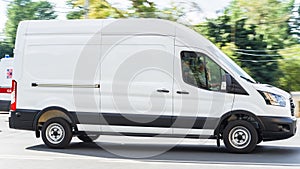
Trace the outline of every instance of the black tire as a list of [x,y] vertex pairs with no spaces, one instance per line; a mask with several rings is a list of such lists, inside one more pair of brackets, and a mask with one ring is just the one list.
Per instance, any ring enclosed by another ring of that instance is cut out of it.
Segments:
[[263,140],[263,139],[260,135],[258,138],[257,145],[261,143]]
[[252,124],[247,121],[241,120],[237,120],[235,121],[229,122],[229,123],[225,128],[223,134],[223,140],[226,147],[230,152],[237,153],[248,153],[252,152],[255,148],[257,144],[258,140],[258,136],[257,131]]
[[79,139],[84,142],[92,142],[98,138],[99,138],[100,135],[90,135],[85,134],[77,136],[78,138]]
[[72,138],[72,130],[70,125],[65,119],[61,118],[53,118],[47,121],[46,121],[42,127],[42,138],[45,144],[50,148],[66,148],[69,144]]

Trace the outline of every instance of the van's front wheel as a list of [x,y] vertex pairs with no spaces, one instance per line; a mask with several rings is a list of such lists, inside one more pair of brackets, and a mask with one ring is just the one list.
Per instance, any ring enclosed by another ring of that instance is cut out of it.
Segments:
[[70,124],[65,120],[61,118],[54,118],[49,120],[43,125],[42,130],[42,138],[44,142],[48,147],[53,148],[63,148],[67,147],[70,142],[72,138],[72,132]]
[[225,128],[223,134],[224,143],[226,147],[230,152],[239,153],[247,153],[252,152],[255,148],[257,144],[258,140],[258,135],[256,130],[252,124],[246,121],[242,120],[237,120],[229,123]]

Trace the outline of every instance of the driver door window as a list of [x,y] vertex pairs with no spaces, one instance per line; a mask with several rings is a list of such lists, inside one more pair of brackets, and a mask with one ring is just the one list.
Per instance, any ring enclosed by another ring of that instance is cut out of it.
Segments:
[[205,71],[205,65],[204,56],[199,53],[193,52],[182,52],[181,55],[182,71],[182,75],[184,82],[190,85],[201,88],[207,88],[207,79]]
[[226,72],[218,65],[213,61],[210,58],[206,57],[206,65],[208,84],[208,89],[214,91],[224,91],[225,93],[226,87],[226,80],[225,76]]
[[218,65],[208,57],[204,54],[198,52],[183,51],[181,54],[182,76],[184,82],[190,85],[200,88],[215,91],[220,91],[224,92],[226,87],[225,82],[225,76],[226,72]]

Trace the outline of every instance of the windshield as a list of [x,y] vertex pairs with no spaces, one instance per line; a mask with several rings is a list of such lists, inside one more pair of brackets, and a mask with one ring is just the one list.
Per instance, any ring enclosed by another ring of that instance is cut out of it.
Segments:
[[218,56],[216,57],[222,61],[220,62],[222,62],[235,72],[242,78],[250,82],[255,83],[257,82],[241,68],[233,61],[219,49],[216,46],[212,45],[208,48],[210,48],[215,56]]

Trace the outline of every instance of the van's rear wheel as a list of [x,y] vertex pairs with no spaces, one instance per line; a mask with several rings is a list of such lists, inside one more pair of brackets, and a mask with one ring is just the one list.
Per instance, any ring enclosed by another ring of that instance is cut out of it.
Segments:
[[84,142],[92,142],[98,138],[99,138],[100,135],[91,135],[83,134],[76,137],[79,137],[77,138]]
[[49,120],[42,126],[42,138],[44,142],[48,147],[53,148],[63,148],[67,147],[70,142],[72,138],[72,132],[70,124],[65,120],[62,118],[53,118]]
[[257,144],[258,140],[258,135],[256,130],[252,124],[246,121],[242,120],[237,120],[229,123],[225,128],[223,134],[224,143],[226,147],[230,152],[239,153],[247,153],[252,152],[255,148]]

